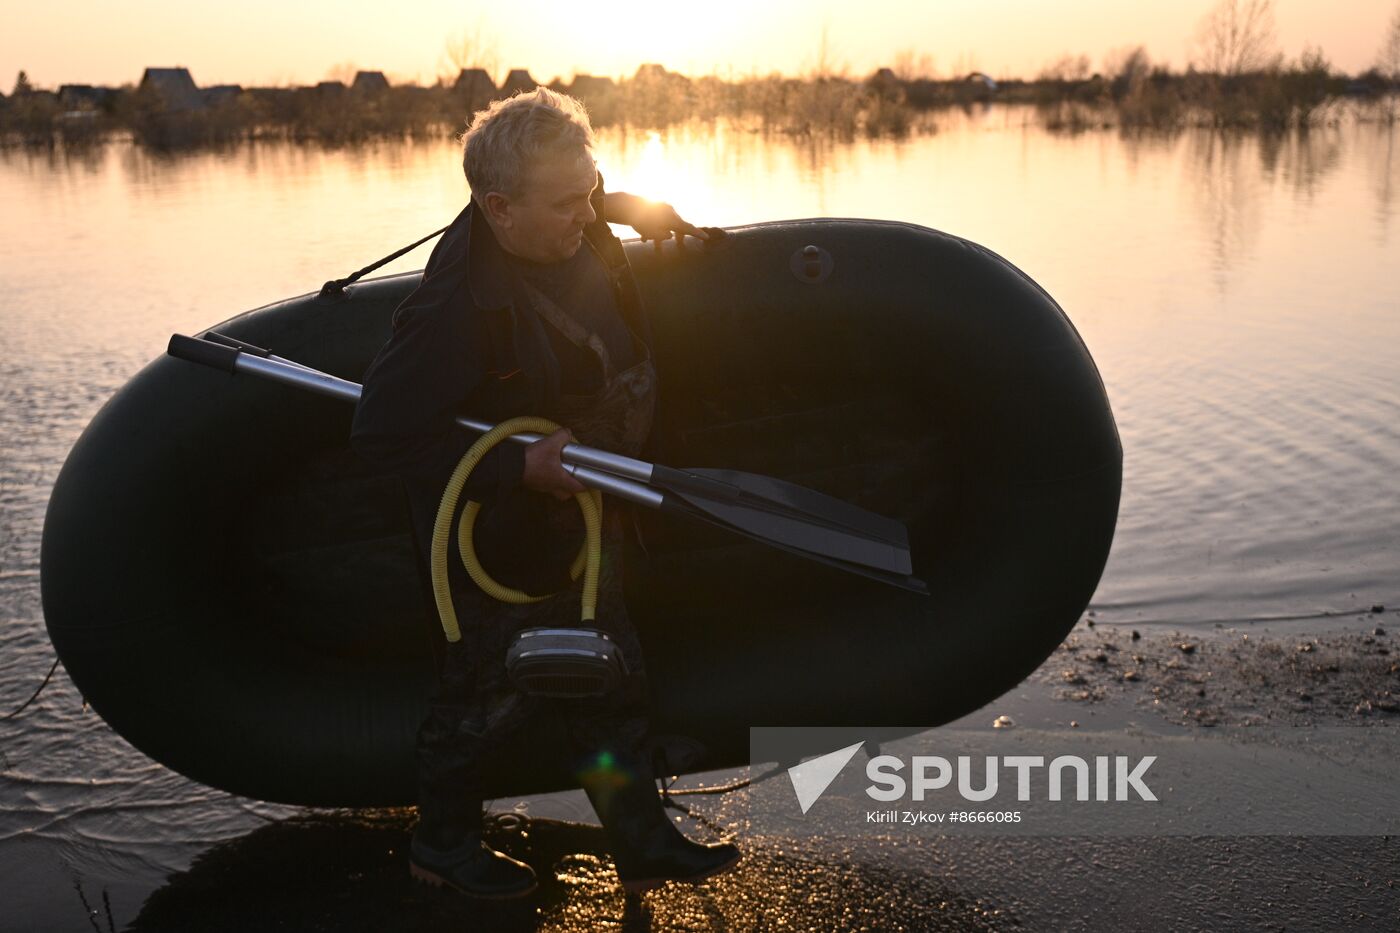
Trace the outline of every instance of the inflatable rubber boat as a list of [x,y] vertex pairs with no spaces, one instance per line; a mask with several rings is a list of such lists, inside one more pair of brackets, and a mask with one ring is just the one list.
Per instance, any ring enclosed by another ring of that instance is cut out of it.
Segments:
[[[1084,343],[1055,301],[1010,263],[972,242],[911,224],[857,220],[800,220],[733,228],[714,246],[661,253],[636,240],[626,246],[648,309],[661,384],[656,436],[659,463],[751,471],[798,483],[906,524],[915,572],[929,595],[890,588],[672,515],[642,513],[642,543],[626,554],[627,604],[643,641],[654,692],[654,733],[689,751],[684,771],[746,765],[749,726],[818,725],[901,734],[949,722],[990,702],[1035,670],[1075,624],[1097,586],[1114,536],[1123,453],[1102,383]],[[48,630],[68,673],[95,710],[140,751],[195,780],[256,799],[317,806],[398,806],[415,801],[414,737],[431,699],[443,637],[427,582],[420,576],[401,482],[362,463],[349,448],[351,405],[160,355],[108,401],[79,438],[54,485],[42,541],[42,595]],[[265,306],[214,325],[219,332],[356,383],[390,332],[390,314],[421,277],[416,272],[362,281],[338,296],[311,294]],[[555,723],[542,722],[489,777],[489,795],[526,794],[575,786],[548,751]]]

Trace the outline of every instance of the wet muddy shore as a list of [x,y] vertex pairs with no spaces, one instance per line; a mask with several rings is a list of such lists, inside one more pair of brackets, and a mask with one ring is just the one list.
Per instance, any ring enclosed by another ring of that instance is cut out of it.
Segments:
[[541,889],[529,903],[508,907],[477,903],[410,883],[404,851],[412,813],[381,814],[327,816],[270,827],[208,854],[150,898],[129,930],[486,931],[732,931],[765,930],[831,931],[1090,930],[1277,930],[1390,929],[1400,898],[1400,848],[1393,839],[1352,837],[1280,838],[951,839],[867,840],[846,848],[818,839],[742,839],[746,857],[737,870],[697,887],[672,885],[640,897],[619,893],[596,827],[545,821],[493,833],[493,844],[530,863],[541,875]]
[[1204,727],[1223,726],[1400,725],[1400,618],[1400,614],[1377,605],[1372,612],[1349,619],[1348,630],[1324,635],[1290,633],[1287,628],[1240,627],[1163,631],[1158,626],[1141,631],[1117,625],[1094,625],[1091,618],[1080,624],[1033,675],[1030,682],[1050,688],[1054,700],[1088,709],[1150,710],[1171,723]]
[[[492,844],[535,867],[541,889],[527,902],[507,906],[478,903],[409,881],[406,850],[415,810],[311,811],[210,849],[147,898],[138,916],[120,928],[138,931],[285,929],[338,931],[531,930],[549,931],[946,930],[1274,930],[1391,929],[1400,911],[1400,844],[1390,836],[1171,836],[978,838],[974,836],[898,835],[853,839],[773,837],[745,833],[747,789],[679,798],[701,818],[676,817],[696,839],[732,832],[746,854],[738,869],[698,886],[671,885],[640,897],[621,895],[599,830],[585,805],[565,794],[497,805],[490,831]],[[1106,730],[1150,722],[1170,731],[1333,725],[1386,729],[1400,725],[1400,653],[1395,652],[1396,613],[1381,611],[1351,621],[1346,630],[1320,636],[1260,627],[1180,631],[1082,623],[1048,661],[1017,690],[963,722],[1009,729],[1037,723]],[[578,813],[578,821],[519,814],[551,812],[550,800]],[[100,904],[89,895],[95,929],[109,930]]]

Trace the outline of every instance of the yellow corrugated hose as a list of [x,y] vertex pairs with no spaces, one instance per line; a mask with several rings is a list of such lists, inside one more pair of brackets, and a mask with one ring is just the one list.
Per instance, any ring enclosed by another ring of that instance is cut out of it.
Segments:
[[[434,595],[444,632],[449,642],[459,642],[461,635],[450,591],[448,575],[448,545],[452,519],[466,479],[485,454],[496,444],[517,433],[535,432],[547,435],[559,429],[559,425],[541,417],[525,416],[507,420],[480,437],[461,458],[446,486],[437,512],[431,546],[430,563]],[[571,580],[584,575],[581,618],[585,624],[595,619],[601,551],[601,491],[590,489],[575,495],[584,519],[585,541],[570,570]],[[458,543],[465,567],[471,578],[485,593],[501,601],[519,604],[538,602],[551,597],[535,596],[500,585],[488,575],[482,567],[473,546],[472,531],[480,503],[468,500],[463,510],[458,529]]]

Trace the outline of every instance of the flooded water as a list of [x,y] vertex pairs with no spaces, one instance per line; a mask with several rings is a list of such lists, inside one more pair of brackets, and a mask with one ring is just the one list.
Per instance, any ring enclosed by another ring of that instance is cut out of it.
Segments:
[[[1400,149],[1400,129],[1354,124],[1273,138],[1191,131],[1165,136],[1047,133],[1014,109],[941,117],[939,133],[896,141],[821,142],[768,138],[734,129],[699,127],[661,134],[602,132],[599,161],[610,188],[669,199],[694,223],[714,226],[813,216],[886,218],[918,223],[983,243],[1034,277],[1066,310],[1098,363],[1123,440],[1124,484],[1117,538],[1092,608],[1101,622],[1190,626],[1295,618],[1321,632],[1377,605],[1400,605]],[[46,497],[70,447],[104,401],[164,348],[171,332],[194,332],[251,307],[315,289],[447,223],[468,197],[455,142],[447,140],[331,150],[280,143],[249,144],[226,151],[161,156],[121,142],[78,153],[0,150],[0,437],[0,716],[26,700],[53,663],[39,600],[39,550]],[[0,928],[91,929],[84,904],[125,924],[168,873],[186,868],[197,854],[299,810],[255,803],[196,785],[139,755],[87,709],[60,668],[34,707],[0,725]],[[426,248],[386,266],[384,273],[420,268]]]

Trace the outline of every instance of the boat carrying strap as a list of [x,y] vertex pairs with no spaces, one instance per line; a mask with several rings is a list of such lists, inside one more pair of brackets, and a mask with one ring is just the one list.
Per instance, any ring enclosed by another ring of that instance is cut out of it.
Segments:
[[359,270],[344,278],[327,281],[323,286],[319,294],[321,299],[338,300],[345,298],[344,289],[361,278],[445,232],[450,228],[450,224],[422,238]]

